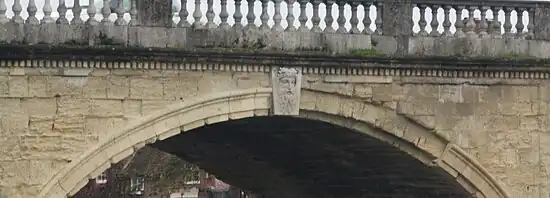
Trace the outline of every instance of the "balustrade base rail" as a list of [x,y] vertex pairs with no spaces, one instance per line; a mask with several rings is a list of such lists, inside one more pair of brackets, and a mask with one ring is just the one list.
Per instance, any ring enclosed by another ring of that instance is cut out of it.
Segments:
[[309,52],[318,52],[340,54],[374,55],[411,56],[446,56],[469,57],[489,57],[515,59],[526,58],[550,58],[550,41],[540,40],[528,40],[509,38],[490,38],[468,37],[457,38],[453,37],[428,37],[377,35],[304,32],[282,32],[271,30],[263,30],[256,28],[225,28],[205,29],[125,26],[111,26],[98,24],[98,26],[53,24],[31,25],[25,25],[19,26],[11,24],[4,26],[0,26],[0,43],[7,44],[43,44],[65,46],[139,47],[149,47],[191,49],[212,49],[232,51],[282,51],[290,53]]

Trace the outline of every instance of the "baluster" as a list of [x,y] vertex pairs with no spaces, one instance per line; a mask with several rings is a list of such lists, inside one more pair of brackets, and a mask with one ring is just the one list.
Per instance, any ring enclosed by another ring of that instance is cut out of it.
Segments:
[[534,8],[529,8],[528,11],[528,15],[529,19],[527,27],[527,38],[530,39],[535,39],[535,36],[533,32],[534,28],[534,15],[535,11]]
[[241,0],[235,0],[235,12],[233,16],[235,22],[234,27],[234,28],[241,29],[243,28],[242,22],[241,21],[243,16],[241,12]]
[[101,10],[103,18],[101,21],[103,25],[109,25],[111,22],[109,18],[110,14],[111,14],[111,10],[109,4],[110,6],[109,0],[104,0],[103,2],[103,6]]
[[[59,4],[57,8],[57,12],[59,13],[59,16],[56,21],[57,24],[68,24],[69,22],[67,18],[66,17],[67,8],[65,2],[65,0],[59,0]],[[2,0],[0,0],[0,1],[4,1]]]
[[124,17],[125,11],[124,6],[124,2],[123,0],[119,0],[118,3],[116,11],[117,19],[115,21],[115,25],[119,26],[123,26],[127,24],[123,17]]
[[501,25],[499,21],[499,11],[503,8],[498,6],[492,6],[491,9],[493,13],[493,20],[491,24],[492,28],[492,38],[502,38],[501,31]]
[[41,23],[46,24],[55,22],[51,16],[52,11],[51,2],[50,0],[45,0],[44,3],[43,10],[44,16],[42,20],[41,19]]
[[[137,16],[137,11],[136,2],[138,0],[131,0],[131,7],[129,12],[130,14],[130,18],[129,25],[132,26],[136,26],[138,25]],[[187,22],[186,17],[184,18],[180,18],[180,24],[186,22]],[[185,6],[183,3],[181,9],[182,9],[186,8],[183,6]],[[181,1],[185,1],[187,0],[183,0]],[[181,15],[181,10],[180,13]],[[182,27],[181,25],[180,27]],[[187,24],[188,26],[188,23]]]
[[473,6],[468,6],[468,20],[466,24],[466,34],[469,36],[476,36],[475,27],[476,29],[476,24],[474,20],[474,15],[475,7]]
[[464,8],[464,6],[460,5],[456,6],[455,7],[456,12],[456,16],[455,29],[456,27],[455,37],[464,37],[465,35],[463,29],[464,25],[462,17],[462,12]]
[[343,33],[341,34],[347,33],[347,31],[345,27],[346,19],[344,15],[345,11],[344,9],[345,9],[346,2],[344,1],[339,1],[337,2],[339,13],[339,15],[337,19],[338,27],[336,31],[338,33]]
[[[287,13],[288,13],[286,18],[288,26],[287,25],[286,31],[292,32],[296,30],[295,26],[294,25],[295,20],[293,6],[296,1],[294,0],[286,0],[287,6]],[[265,11],[267,17],[267,10],[266,12],[267,6],[267,1],[269,0],[264,0],[266,3],[265,9],[263,9],[263,13]],[[264,23],[263,18],[262,20],[262,26]],[[265,23],[267,27],[267,19],[265,22]],[[263,0],[262,2],[262,8],[263,6]]]
[[438,5],[431,5],[430,7],[432,11],[432,19],[430,24],[431,28],[430,36],[437,37],[441,35],[438,30],[439,24],[437,17],[438,15],[438,10],[440,6]]
[[376,5],[377,12],[377,16],[375,20],[376,29],[375,32],[376,35],[381,35],[383,34],[382,27],[382,14],[383,4],[382,2],[378,2]]
[[326,15],[324,20],[326,24],[326,28],[325,28],[324,32],[329,33],[334,33],[335,31],[333,27],[334,21],[334,19],[332,15],[332,7],[335,2],[331,0],[327,0],[326,2],[325,0],[326,8]]
[[357,8],[359,4],[359,2],[353,2],[351,3],[351,7],[352,15],[350,21],[351,26],[350,33],[353,34],[357,34],[361,33],[359,29],[358,28],[359,20],[357,12]]
[[488,8],[487,6],[479,6],[480,14],[481,17],[479,27],[480,32],[479,30],[480,37],[487,37],[488,35],[488,25],[486,17],[486,15]]
[[201,23],[202,13],[200,8],[201,4],[201,1],[199,0],[195,0],[195,5],[193,15],[194,20],[193,25],[192,23],[193,28],[201,28],[203,27]]
[[[171,10],[170,15],[171,26],[169,27],[177,27],[177,25],[173,19],[175,17],[175,13],[179,11],[178,9],[177,11],[174,5],[171,6],[173,7],[169,10]],[[126,0],[121,0],[119,3],[123,2],[124,1]],[[118,9],[117,10],[118,12]],[[118,18],[117,19],[118,21]]]
[[36,5],[35,0],[29,0],[29,5],[28,3],[27,11],[29,15],[29,16],[26,21],[27,24],[33,24],[31,25],[39,24],[39,22],[36,16],[37,9]]
[[[443,36],[448,37],[452,37],[452,34],[450,30],[451,24],[452,26],[450,19],[450,11],[452,7],[453,6],[448,5],[444,5],[443,7],[444,11],[444,19],[443,24],[442,24],[444,29],[443,34]],[[459,20],[458,18],[457,21]]]
[[505,21],[503,26],[504,28],[504,36],[508,38],[512,37],[513,36],[511,32],[512,27],[511,20],[511,13],[513,9],[512,7],[504,7],[505,17]]
[[[178,14],[180,18],[180,20],[178,23],[178,27],[184,28],[188,28],[190,25],[187,18],[188,18],[189,13],[187,10],[187,0],[181,0],[181,6],[180,10]],[[220,17],[222,20],[222,24],[220,24],[220,27],[223,23],[223,19],[222,15],[224,10],[222,9],[225,7],[224,2],[226,3],[227,0],[221,0],[222,10],[221,14],[220,12]],[[226,13],[227,15],[227,12]]]
[[312,26],[311,31],[314,32],[322,32],[322,30],[319,25],[321,20],[320,16],[319,15],[319,6],[321,2],[320,0],[313,0],[312,3],[313,10],[313,14],[311,19],[312,23]]
[[269,20],[268,10],[268,6],[269,0],[262,0],[261,4],[262,8],[262,12],[260,16],[261,22],[260,29],[264,30],[268,30],[269,28],[268,20]]
[[246,27],[249,28],[254,28],[258,27],[254,24],[255,16],[256,18],[254,11],[254,6],[255,0],[248,0],[248,12],[246,17],[247,19],[247,23]]
[[25,39],[24,24],[24,20],[21,16],[22,8],[20,1],[21,0],[14,0],[14,4],[12,6],[12,10],[14,14],[14,15],[11,19],[11,21],[13,24],[15,28],[15,33],[14,37],[15,41],[21,42],[22,41]]
[[[219,28],[224,29],[228,29],[230,26],[227,21],[229,16],[229,14],[227,10],[227,0],[220,0],[221,8],[220,15],[219,13],[220,19],[220,23]],[[182,0],[182,2],[185,1],[187,0]]]
[[517,16],[517,23],[515,27],[516,27],[517,32],[516,34],[517,38],[525,39],[525,35],[524,30],[525,26],[523,22],[523,20],[525,8],[516,8]]
[[370,28],[372,21],[370,17],[370,6],[373,5],[369,2],[363,2],[364,10],[364,17],[363,21],[364,27],[363,33],[369,35],[371,35],[373,32],[371,28]]
[[95,26],[98,25],[98,22],[95,17],[96,13],[96,9],[97,9],[95,5],[95,0],[89,0],[89,6],[87,10],[87,13],[89,17],[86,23],[91,26]]
[[9,20],[6,15],[7,9],[6,5],[5,0],[0,0],[0,24],[5,24],[10,21]]
[[423,4],[419,4],[418,6],[420,14],[420,18],[418,23],[419,25],[420,31],[416,34],[419,36],[427,36],[428,34],[426,30],[427,22],[425,17],[425,13],[426,11],[427,5]]
[[20,5],[20,0],[14,0],[14,3],[12,7],[12,11],[14,12],[14,15],[11,20],[12,20],[13,23],[18,24],[23,24],[24,21],[20,14],[21,14],[22,8],[21,3]]
[[282,18],[280,11],[281,4],[282,0],[274,0],[274,17],[273,15],[274,26],[271,28],[275,31],[282,31],[284,30],[281,24]]
[[216,28],[216,23],[215,25],[214,20],[215,14],[213,8],[213,0],[207,0],[207,9],[206,16],[207,20],[206,27],[210,29]]
[[80,4],[80,0],[74,0],[74,4],[72,9],[73,15],[74,15],[72,21],[71,19],[71,24],[82,24],[84,23],[81,17],[82,13],[82,9]]
[[306,13],[306,6],[308,1],[306,0],[301,0],[299,1],[300,7],[300,13],[299,17],[300,27],[297,29],[301,32],[306,32],[310,30],[306,27],[306,23],[308,19]]

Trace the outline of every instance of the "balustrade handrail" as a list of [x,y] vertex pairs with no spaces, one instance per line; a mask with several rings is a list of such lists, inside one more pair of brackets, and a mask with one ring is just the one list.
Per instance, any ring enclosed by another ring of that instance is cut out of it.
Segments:
[[452,1],[448,0],[411,0],[411,3],[416,4],[426,4],[449,5],[457,6],[458,5],[469,6],[473,5],[478,6],[501,6],[505,7],[508,6],[519,7],[532,8],[536,7],[541,4],[550,4],[550,1],[541,1],[537,0],[531,1],[506,0],[463,0],[459,1],[455,0]]

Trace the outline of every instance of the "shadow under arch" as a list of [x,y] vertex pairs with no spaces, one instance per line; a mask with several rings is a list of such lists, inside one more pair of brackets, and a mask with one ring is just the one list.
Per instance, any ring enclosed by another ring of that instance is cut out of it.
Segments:
[[[41,190],[38,198],[63,197],[75,194],[91,179],[95,177],[110,167],[111,163],[116,163],[133,153],[147,144],[166,139],[184,132],[209,124],[258,116],[267,116],[271,107],[271,88],[260,88],[225,92],[193,98],[180,104],[172,105],[167,109],[139,119],[121,128],[115,129],[111,136],[98,143],[53,176]],[[428,166],[438,166],[446,172],[475,197],[506,198],[511,197],[498,182],[475,160],[460,148],[408,118],[392,110],[339,95],[303,90],[300,105],[300,117],[327,122],[366,134],[394,146],[416,158]],[[369,130],[374,127],[380,130]]]

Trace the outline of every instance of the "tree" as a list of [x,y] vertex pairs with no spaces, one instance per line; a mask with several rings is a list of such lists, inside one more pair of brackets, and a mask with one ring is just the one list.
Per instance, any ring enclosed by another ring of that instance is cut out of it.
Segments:
[[161,197],[166,195],[181,188],[185,185],[187,181],[198,180],[200,170],[198,166],[189,163],[177,157],[154,148],[150,147],[144,147],[144,148],[118,163],[111,166],[105,173],[107,176],[107,183],[104,185],[97,185],[93,180],[85,187],[78,192],[73,198],[116,198],[133,197],[129,194],[130,180],[138,177],[144,177],[146,188],[146,196],[141,197]]

